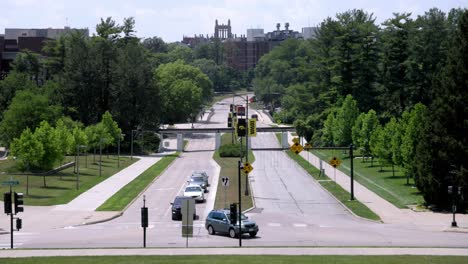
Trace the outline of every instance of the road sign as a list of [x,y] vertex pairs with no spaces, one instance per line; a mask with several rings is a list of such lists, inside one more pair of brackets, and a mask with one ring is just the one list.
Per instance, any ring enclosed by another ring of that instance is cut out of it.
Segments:
[[298,137],[294,137],[292,140],[293,142],[299,144],[300,142],[299,138]]
[[248,126],[249,132],[249,136],[254,137],[256,137],[257,132],[256,129],[256,119],[254,118],[252,118],[248,120],[249,124]]
[[304,145],[304,149],[311,149],[312,147],[313,146],[309,143],[307,143]]
[[193,221],[195,210],[195,200],[193,199],[184,199],[186,200],[182,200],[181,208],[182,218],[182,237],[193,237]]
[[19,185],[19,181],[15,180],[11,180],[7,181],[3,181],[2,183],[2,186],[8,186]]
[[333,166],[334,168],[338,167],[341,163],[341,160],[337,159],[339,158],[333,157],[329,162],[329,164]]
[[244,168],[243,168],[245,173],[247,174],[251,172],[254,168],[249,164],[251,163],[245,162],[244,164]]
[[229,178],[227,177],[222,177],[222,185],[225,187],[229,187]]
[[299,154],[303,149],[302,145],[299,144],[299,143],[295,143],[291,145],[290,150],[296,154]]

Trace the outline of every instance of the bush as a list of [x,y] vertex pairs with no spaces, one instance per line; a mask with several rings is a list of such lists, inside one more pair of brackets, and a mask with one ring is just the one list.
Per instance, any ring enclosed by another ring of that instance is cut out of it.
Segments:
[[[240,144],[225,144],[227,145],[222,145],[219,150],[220,157],[240,157]],[[244,151],[242,154],[244,155]]]

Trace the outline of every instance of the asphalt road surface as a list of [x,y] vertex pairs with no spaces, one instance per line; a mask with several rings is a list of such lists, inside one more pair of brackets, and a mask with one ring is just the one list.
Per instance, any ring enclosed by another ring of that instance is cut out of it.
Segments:
[[[361,219],[352,215],[346,209],[282,151],[260,151],[254,151],[256,161],[253,164],[254,170],[249,177],[256,207],[247,214],[258,223],[260,230],[256,239],[245,235],[243,245],[248,246],[405,246],[428,247],[468,247],[468,233],[428,232],[411,224],[401,225],[384,224]],[[204,218],[213,207],[220,168],[212,159],[214,148],[214,134],[195,134],[187,138],[189,142],[187,149],[169,168],[148,187],[144,193],[149,210],[150,226],[147,231],[147,247],[179,247],[192,246],[203,247],[238,246],[238,241],[222,235],[210,236],[204,228]],[[100,247],[142,247],[143,232],[140,226],[140,209],[143,203],[143,197],[139,197],[119,218],[103,223],[85,226],[71,226],[49,230],[38,229],[28,233],[21,232],[15,233],[16,246],[27,248],[77,248]],[[194,236],[188,239],[181,237],[181,222],[171,220],[170,204],[176,195],[181,195],[188,178],[194,170],[204,170],[209,174],[211,186],[206,194],[206,202],[195,204],[199,219],[194,222]],[[198,127],[225,127],[231,99],[227,99],[213,106],[215,113],[208,122],[195,125]],[[256,148],[280,146],[273,133],[259,133],[257,137],[252,138],[252,146]],[[258,112],[259,118],[258,126],[266,126],[272,122]],[[0,235],[0,246],[9,242],[9,235]],[[239,104],[244,100],[236,98],[235,104]],[[256,112],[251,108],[248,115]],[[52,218],[43,221],[54,221]]]

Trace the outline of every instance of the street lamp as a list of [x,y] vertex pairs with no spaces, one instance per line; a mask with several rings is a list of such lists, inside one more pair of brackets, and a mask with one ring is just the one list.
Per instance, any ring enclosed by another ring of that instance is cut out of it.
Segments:
[[88,146],[82,145],[76,145],[77,158],[76,163],[76,190],[79,190],[79,161],[80,153],[80,149],[83,149],[87,147]]
[[120,143],[121,139],[125,137],[125,134],[120,134],[120,136],[118,140],[118,168],[120,168]]

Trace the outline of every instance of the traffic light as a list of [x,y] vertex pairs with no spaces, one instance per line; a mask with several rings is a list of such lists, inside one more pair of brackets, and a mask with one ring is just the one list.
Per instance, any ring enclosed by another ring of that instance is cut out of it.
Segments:
[[141,225],[143,228],[147,228],[148,226],[148,208],[146,207],[142,207],[141,210]]
[[230,205],[230,220],[231,224],[235,225],[237,221],[237,207],[235,203],[231,204]]
[[230,127],[228,128],[232,127],[232,118],[230,117],[228,117],[227,126],[228,127]]
[[12,212],[12,206],[11,193],[9,192],[5,193],[4,194],[4,210],[5,214],[11,214]]
[[18,232],[21,228],[22,230],[22,219],[18,218],[16,220],[16,228]]
[[24,197],[23,193],[18,193],[14,192],[14,204],[15,214],[22,212],[24,212],[24,208],[22,206],[24,203],[23,199]]
[[244,137],[246,136],[247,128],[246,119],[245,119],[241,118],[243,119],[238,119],[237,128],[237,132],[239,137]]
[[230,104],[230,112],[233,112],[234,108],[234,105],[232,104]]

